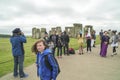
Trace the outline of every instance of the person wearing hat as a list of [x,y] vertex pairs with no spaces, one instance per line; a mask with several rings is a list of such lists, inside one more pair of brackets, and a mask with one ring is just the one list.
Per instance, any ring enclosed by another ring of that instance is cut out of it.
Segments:
[[[12,46],[12,53],[14,60],[14,70],[13,75],[14,77],[18,77],[18,73],[20,77],[20,78],[24,78],[28,76],[28,75],[24,73],[23,69],[24,57],[24,52],[25,54],[24,49],[23,43],[26,43],[26,38],[23,33],[20,29],[21,28],[16,28],[12,31],[13,35],[10,37],[10,41]],[[19,69],[19,73],[18,72]]]

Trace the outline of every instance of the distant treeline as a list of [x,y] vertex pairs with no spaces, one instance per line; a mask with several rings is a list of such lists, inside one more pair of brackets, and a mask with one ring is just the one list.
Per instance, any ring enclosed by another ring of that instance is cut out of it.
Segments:
[[3,34],[0,34],[0,37],[4,38],[8,38],[12,35]]
[[[11,36],[12,35],[4,34],[0,34],[0,38],[10,38]],[[29,38],[33,36],[28,35],[30,36],[27,35],[26,37]]]

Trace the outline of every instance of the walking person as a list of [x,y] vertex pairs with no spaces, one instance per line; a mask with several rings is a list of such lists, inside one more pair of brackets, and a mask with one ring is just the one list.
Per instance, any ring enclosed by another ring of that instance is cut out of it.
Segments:
[[105,31],[104,34],[101,39],[101,42],[102,46],[101,44],[100,56],[102,57],[106,57],[107,53],[107,51],[109,40],[110,39],[108,35],[107,36],[107,31]]
[[111,45],[113,48],[113,53],[110,55],[113,56],[117,54],[116,49],[118,46],[119,37],[118,36],[116,33],[118,31],[112,31],[113,35],[111,38],[112,42]]
[[[21,28],[17,28],[12,31],[13,34],[11,38],[10,37],[10,41],[12,46],[12,53],[14,60],[14,70],[13,75],[14,77],[18,77],[18,73],[20,77],[20,78],[24,78],[28,76],[28,75],[24,73],[23,69],[24,57],[25,51],[24,50],[23,43],[26,43],[26,38],[23,33],[20,29]],[[19,73],[18,71],[19,69]]]
[[59,75],[60,70],[57,62],[55,58],[52,54],[52,52],[48,47],[44,40],[40,40],[36,41],[34,45],[32,47],[32,52],[34,52],[37,56],[36,62],[37,68],[37,74],[40,78],[40,80],[56,80],[58,73]]
[[96,37],[96,35],[95,32],[96,34],[95,30],[93,30],[91,36],[91,47],[95,47]]
[[99,32],[100,42],[101,40],[100,46],[102,49],[102,42],[103,30],[101,28],[101,31]]
[[78,40],[79,48],[78,52],[80,55],[83,54],[83,39],[82,34],[78,34],[78,38],[77,36]]
[[[89,54],[91,51],[91,33],[89,31],[89,34],[87,30],[86,33],[86,35],[85,35],[87,46],[87,51]],[[90,52],[88,52],[88,51],[89,51]]]

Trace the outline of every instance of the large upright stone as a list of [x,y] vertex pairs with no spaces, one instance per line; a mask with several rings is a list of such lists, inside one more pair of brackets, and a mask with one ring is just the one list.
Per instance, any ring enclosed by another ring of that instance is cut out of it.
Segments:
[[84,30],[84,32],[88,31],[89,27],[90,28],[90,32],[94,31],[93,30],[93,26],[91,25],[85,25]]
[[65,30],[69,36],[70,37],[74,37],[74,27],[65,27]]
[[36,39],[39,39],[41,37],[40,34],[40,29],[37,28],[36,31]]
[[50,29],[49,34],[49,36],[52,35],[52,31]]
[[41,28],[41,38],[43,38],[45,34],[46,30],[46,28]]
[[56,30],[59,35],[62,31],[61,28],[62,27],[56,27]]
[[36,38],[36,28],[34,28],[36,27],[32,28],[32,38]]
[[52,33],[56,31],[56,28],[51,28]]
[[75,23],[73,24],[74,26],[74,33],[75,35],[73,36],[77,37],[77,35],[78,35],[80,31],[84,31],[82,29],[82,24]]

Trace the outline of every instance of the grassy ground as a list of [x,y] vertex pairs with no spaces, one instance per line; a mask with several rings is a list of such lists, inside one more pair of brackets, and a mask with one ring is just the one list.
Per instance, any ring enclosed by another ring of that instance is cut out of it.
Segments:
[[[9,38],[1,38],[0,41],[0,77],[4,75],[13,71],[13,59],[12,54],[11,51],[12,53],[11,49],[11,45],[9,41]],[[34,63],[35,61],[35,56],[31,51],[31,47],[33,44],[37,39],[27,38],[27,43],[24,44],[25,52],[25,63],[24,61],[25,66],[28,66]],[[76,50],[77,50],[79,46],[78,43],[77,39],[73,38],[70,39],[70,45],[69,43],[70,47],[71,47],[75,49]],[[99,39],[97,36],[96,44],[100,43],[99,42]],[[85,44],[84,47],[86,46]]]
[[[11,45],[9,41],[9,38],[1,38],[0,43],[1,47],[0,45],[0,77],[12,71],[13,71],[13,59],[12,55],[11,51],[12,53],[11,49]],[[24,44],[25,52],[25,64],[24,62],[25,66],[27,66],[35,62],[35,56],[32,52],[31,54],[31,47],[36,40],[37,39],[27,38],[27,43]]]

